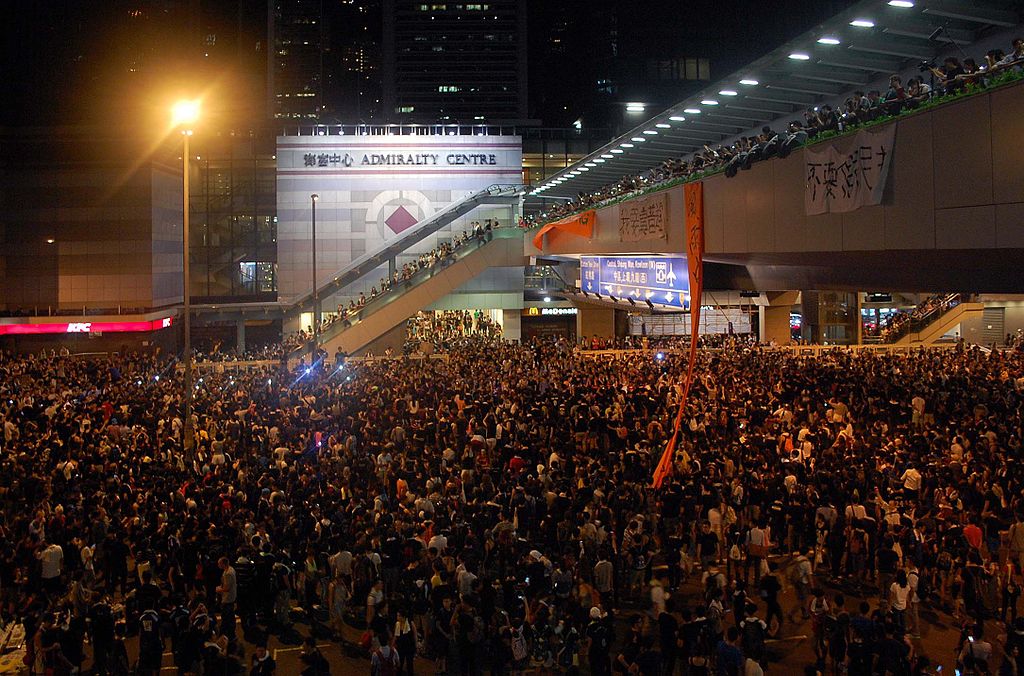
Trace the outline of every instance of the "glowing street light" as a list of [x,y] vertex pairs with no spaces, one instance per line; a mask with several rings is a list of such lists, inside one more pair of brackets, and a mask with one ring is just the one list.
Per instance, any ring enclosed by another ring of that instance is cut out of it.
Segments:
[[185,452],[190,452],[194,447],[194,432],[192,422],[192,401],[193,397],[192,376],[191,326],[190,287],[189,182],[189,139],[193,133],[192,127],[199,119],[200,105],[198,100],[181,100],[173,105],[171,111],[171,122],[174,128],[179,129],[183,139],[182,163],[183,179],[183,243],[182,247],[183,283],[184,344],[183,413],[184,433],[183,444]]
[[186,127],[193,124],[198,121],[200,113],[200,102],[197,100],[181,100],[172,105],[172,125],[175,127]]

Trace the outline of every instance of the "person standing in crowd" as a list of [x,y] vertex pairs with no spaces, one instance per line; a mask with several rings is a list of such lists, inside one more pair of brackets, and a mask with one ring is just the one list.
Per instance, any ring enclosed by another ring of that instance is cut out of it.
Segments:
[[219,557],[218,566],[222,572],[219,586],[215,590],[219,595],[221,618],[221,633],[226,636],[230,641],[234,641],[236,628],[235,606],[237,599],[237,573],[227,557]]

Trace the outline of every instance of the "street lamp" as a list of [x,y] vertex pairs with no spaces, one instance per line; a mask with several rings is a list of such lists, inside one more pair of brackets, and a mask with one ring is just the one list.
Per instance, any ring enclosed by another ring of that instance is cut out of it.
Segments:
[[311,238],[312,260],[312,303],[313,307],[312,328],[312,347],[311,364],[315,362],[319,336],[319,301],[318,292],[317,269],[316,216],[316,203],[319,198],[319,194],[311,194]]
[[183,273],[184,355],[185,359],[183,385],[184,389],[183,414],[184,431],[183,444],[186,453],[194,449],[194,433],[192,421],[192,400],[193,396],[192,371],[190,296],[189,189],[189,139],[193,133],[192,126],[199,118],[200,105],[198,100],[181,100],[172,107],[172,125],[181,131],[183,142],[182,159],[183,181]]

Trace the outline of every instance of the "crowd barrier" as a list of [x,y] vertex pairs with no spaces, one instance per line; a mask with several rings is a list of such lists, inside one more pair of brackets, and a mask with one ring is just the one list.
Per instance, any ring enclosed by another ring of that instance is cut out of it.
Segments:
[[[830,345],[758,345],[759,349],[769,351],[788,351],[798,356],[818,357],[825,353],[836,351],[844,351],[857,352],[866,351],[874,354],[887,355],[909,354],[924,349],[934,349],[947,350],[956,348],[954,343],[932,345],[924,348],[920,346],[874,345],[850,345],[846,346]],[[652,346],[647,348],[587,350],[581,350],[580,354],[585,357],[592,358],[613,358],[625,355],[659,353],[666,355],[687,355],[689,347],[662,347]],[[732,348],[713,347],[700,349],[704,351],[717,352]]]
[[[258,371],[269,369],[273,370],[281,368],[281,359],[271,360],[214,361],[197,361],[194,365],[196,371],[217,373]],[[409,355],[376,356],[372,355],[352,357],[347,358],[347,363],[356,364],[382,361],[407,359],[412,360],[433,359],[448,360],[448,354],[434,354],[428,355],[417,353]],[[179,373],[183,371],[183,365],[179,364],[176,367]]]
[[[194,368],[199,372],[225,373],[226,372],[244,372],[260,370],[275,369],[281,368],[281,360],[250,360],[248,361],[198,361],[194,363]],[[183,365],[179,363],[176,368],[180,373],[184,369]]]

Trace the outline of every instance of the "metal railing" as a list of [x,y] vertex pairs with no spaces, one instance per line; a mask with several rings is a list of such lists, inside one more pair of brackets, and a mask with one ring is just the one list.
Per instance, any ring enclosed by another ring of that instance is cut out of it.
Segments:
[[[377,249],[356,258],[335,274],[332,280],[320,285],[318,292],[319,298],[324,299],[376,270],[452,221],[493,199],[508,199],[522,195],[525,191],[525,186],[518,184],[492,184],[486,188],[453,203],[407,230],[397,237],[386,242]],[[300,311],[312,302],[312,292],[302,295],[294,301],[290,312]]]
[[932,307],[923,313],[904,322],[893,331],[880,337],[880,342],[894,343],[911,334],[919,334],[927,327],[964,301],[963,295],[958,293],[950,293],[943,297]]
[[519,133],[516,126],[479,124],[297,124],[282,126],[281,136],[515,136]]
[[[323,343],[335,337],[343,331],[357,324],[368,316],[380,311],[409,291],[439,274],[456,262],[464,259],[496,239],[509,239],[523,236],[523,231],[515,226],[496,229],[473,237],[446,257],[432,265],[416,271],[407,279],[399,281],[386,291],[367,299],[363,306],[357,310],[349,312],[344,319],[338,317],[321,325],[319,340]],[[310,351],[304,345],[291,354],[297,354]]]

